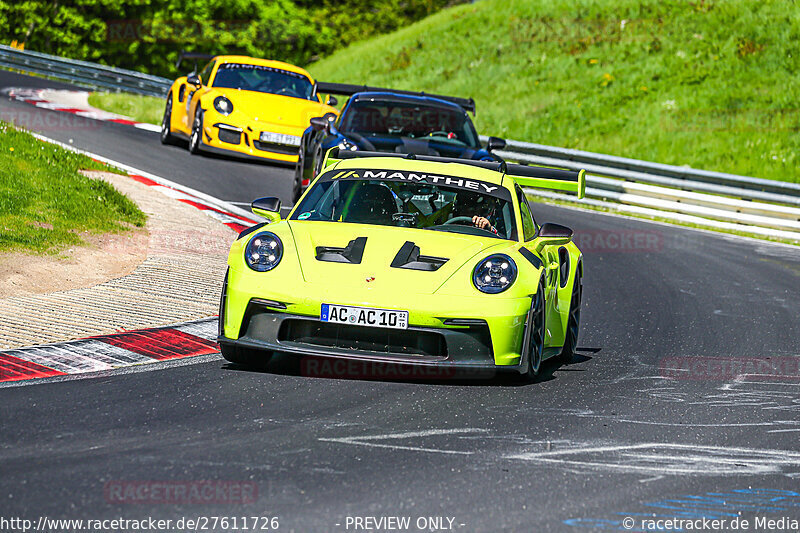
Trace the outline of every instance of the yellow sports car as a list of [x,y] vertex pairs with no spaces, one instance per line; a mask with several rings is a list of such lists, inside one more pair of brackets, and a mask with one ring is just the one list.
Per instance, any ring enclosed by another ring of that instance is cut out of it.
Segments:
[[[239,157],[264,159],[295,164],[298,160],[301,138],[311,119],[330,113],[338,115],[335,97],[324,98],[316,93],[314,80],[304,69],[282,62],[242,56],[213,56],[202,70],[177,79],[172,85],[167,96],[161,131],[161,142],[167,144],[179,138],[188,139],[190,152],[197,153],[201,151],[216,152]],[[181,59],[207,57],[199,54],[182,54]]]

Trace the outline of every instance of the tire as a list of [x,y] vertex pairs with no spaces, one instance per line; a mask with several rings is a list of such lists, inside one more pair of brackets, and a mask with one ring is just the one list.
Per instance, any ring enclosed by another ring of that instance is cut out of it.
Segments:
[[231,346],[221,345],[220,347],[222,356],[231,363],[244,367],[252,369],[262,369],[266,367],[272,356],[271,352],[245,349]]
[[202,109],[198,108],[196,111],[192,126],[191,134],[189,142],[189,151],[193,154],[198,154],[201,150],[203,126],[203,116]]
[[295,174],[293,184],[293,189],[292,193],[293,203],[297,203],[302,195],[303,191],[302,186],[302,182],[304,159],[301,147],[301,151],[295,171]]
[[160,136],[160,140],[162,144],[167,145],[175,144],[177,139],[171,132],[171,124],[172,102],[172,94],[170,94],[167,99],[164,114],[162,120]]
[[526,370],[523,374],[523,378],[528,381],[533,380],[538,373],[542,360],[544,350],[546,305],[544,294],[545,290],[544,282],[540,282],[537,292],[533,297],[530,310],[527,318],[523,345],[523,349],[527,351],[527,366]]
[[313,167],[312,176],[312,180],[317,177],[322,170],[323,158],[324,156],[322,152],[322,148],[320,144],[315,151],[315,156],[312,162],[312,169]]
[[576,273],[576,277],[574,282],[570,304],[570,308],[567,326],[565,334],[565,342],[561,352],[557,358],[560,364],[570,364],[576,352],[580,321],[580,317],[582,294],[582,288],[581,265],[579,264]]

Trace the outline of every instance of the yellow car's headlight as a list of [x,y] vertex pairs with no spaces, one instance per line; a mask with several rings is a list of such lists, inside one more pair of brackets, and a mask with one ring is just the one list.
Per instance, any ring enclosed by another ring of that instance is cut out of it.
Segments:
[[229,115],[233,110],[233,105],[231,101],[224,96],[219,96],[214,99],[213,105],[216,111],[225,116]]

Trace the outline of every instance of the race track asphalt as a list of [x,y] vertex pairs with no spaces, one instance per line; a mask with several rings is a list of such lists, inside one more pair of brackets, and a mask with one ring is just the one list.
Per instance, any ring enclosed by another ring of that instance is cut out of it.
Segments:
[[[420,517],[451,517],[456,531],[556,531],[626,529],[621,521],[651,516],[800,517],[800,371],[800,249],[541,204],[536,208],[537,219],[572,226],[585,255],[584,300],[580,338],[581,353],[570,366],[547,365],[540,379],[529,385],[510,380],[421,382],[405,379],[332,379],[307,375],[317,367],[290,357],[278,358],[263,372],[241,370],[213,357],[197,364],[0,389],[0,517],[85,519],[278,516],[281,531],[355,531],[351,517],[409,516],[414,529]],[[288,200],[290,170],[190,155],[182,148],[160,146],[157,134],[115,124],[98,124],[78,130],[41,129],[47,135],[226,199],[245,202],[258,195],[279,194]],[[253,503],[229,503],[222,495],[204,503],[120,503],[103,488],[145,482],[200,480],[242,483],[258,491]],[[1,114],[52,113],[3,99]],[[2,72],[0,86],[20,85]]]

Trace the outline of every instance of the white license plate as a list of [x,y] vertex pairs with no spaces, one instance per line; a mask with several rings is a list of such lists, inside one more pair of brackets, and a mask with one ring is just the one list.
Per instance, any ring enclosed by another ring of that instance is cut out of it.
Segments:
[[337,305],[323,303],[321,306],[321,313],[320,317],[321,321],[354,325],[400,329],[408,329],[408,311],[391,310]]
[[263,142],[294,146],[299,146],[301,142],[301,138],[293,135],[268,132],[261,132],[260,139]]

